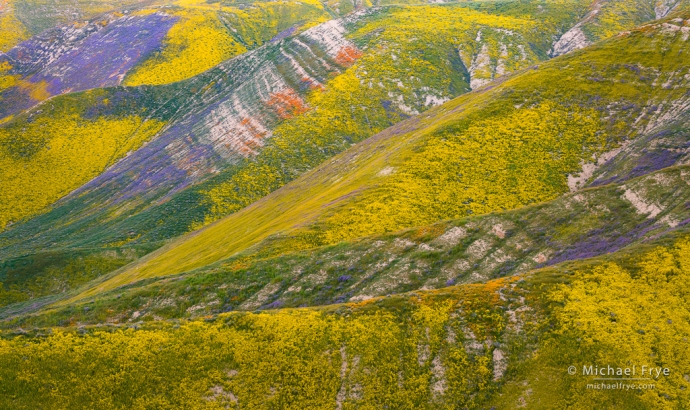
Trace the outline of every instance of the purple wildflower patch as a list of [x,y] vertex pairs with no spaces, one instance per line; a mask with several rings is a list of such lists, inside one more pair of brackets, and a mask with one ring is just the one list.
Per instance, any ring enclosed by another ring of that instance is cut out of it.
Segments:
[[[23,75],[29,82],[45,88],[50,96],[96,88],[116,86],[120,84],[130,69],[160,47],[162,40],[179,17],[158,13],[149,15],[124,17],[110,22],[104,27],[94,23],[81,30],[70,26],[54,30],[19,45],[7,53],[14,67],[11,73]],[[0,99],[10,103],[1,105],[0,110],[0,117],[11,115],[34,106],[38,101],[32,98],[30,89],[15,87],[0,91]]]
[[293,26],[279,33],[270,40],[270,42],[276,42],[291,36],[292,35],[297,31],[297,26]]
[[[550,266],[565,261],[592,258],[600,255],[617,251],[639,239],[645,237],[649,232],[659,228],[654,219],[646,219],[628,232],[624,233],[603,228],[596,229],[591,231],[579,241],[556,254],[553,258],[546,262],[539,265],[539,267],[546,266]],[[550,244],[555,247],[562,247],[562,244]]]
[[683,153],[666,150],[656,151],[646,152],[636,161],[638,165],[633,168],[627,176],[627,178],[634,178],[640,176],[674,165],[679,159],[682,154]]

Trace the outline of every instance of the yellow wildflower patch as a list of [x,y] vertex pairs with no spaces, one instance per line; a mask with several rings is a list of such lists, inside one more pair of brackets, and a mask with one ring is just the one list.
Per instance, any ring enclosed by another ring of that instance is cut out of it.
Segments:
[[189,11],[184,12],[182,21],[171,28],[160,52],[155,54],[130,73],[124,81],[125,85],[134,86],[144,84],[164,84],[178,81],[191,77],[204,71],[231,57],[245,52],[246,48],[237,42],[219,20],[213,12]]
[[41,211],[61,197],[93,178],[128,152],[139,147],[162,127],[162,123],[155,120],[146,120],[133,116],[120,119],[101,118],[95,121],[82,119],[77,115],[67,115],[61,118],[40,118],[18,130],[10,125],[0,128],[0,229],[4,229],[8,223],[17,221]]

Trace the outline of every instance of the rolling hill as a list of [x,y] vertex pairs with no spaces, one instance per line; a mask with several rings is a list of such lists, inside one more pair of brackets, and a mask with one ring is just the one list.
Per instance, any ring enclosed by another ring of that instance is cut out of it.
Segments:
[[133,6],[101,15],[91,20],[58,26],[45,31],[17,45],[0,56],[0,100],[5,102],[0,110],[0,120],[7,121],[15,114],[28,109],[53,96],[92,89],[122,85],[165,84],[187,79],[203,72],[224,61],[257,47],[288,30],[296,32],[327,19],[328,15],[319,2],[258,2],[241,9],[230,6],[212,6],[205,3],[185,2],[181,5],[167,4],[160,6]]
[[[388,232],[459,216],[511,209],[556,198],[569,190],[568,182],[581,174],[584,165],[605,159],[624,145],[683,124],[688,105],[684,19],[646,26],[580,52],[550,61],[481,90],[466,95],[397,125],[361,143],[272,194],[204,229],[182,237],[131,266],[97,288],[107,290],[142,278],[174,274],[201,267],[242,251],[272,236],[283,235],[282,245],[274,244],[277,253],[311,248],[378,233]],[[687,143],[687,129],[680,128],[677,148],[682,150]],[[560,85],[567,74],[569,87],[565,89]],[[617,155],[609,159],[611,168],[618,162]],[[674,115],[667,115],[661,106],[670,109]]]
[[[571,0],[481,1],[435,4],[419,1],[197,1],[123,3],[11,0],[0,3],[0,154],[0,408],[206,409],[377,408],[406,409],[684,409],[690,404],[690,294],[686,289],[690,271],[690,11],[687,2],[668,0]],[[633,379],[611,381],[588,367],[656,369]]]
[[[190,79],[168,85],[98,89],[58,96],[4,124],[7,139],[25,127],[46,126],[62,132],[71,126],[62,123],[65,111],[71,112],[75,127],[91,126],[95,119],[118,120],[134,113],[163,126],[156,135],[144,138],[148,143],[88,182],[66,175],[61,195],[71,193],[49,208],[56,199],[54,187],[34,186],[35,206],[29,208],[10,201],[5,202],[1,221],[14,223],[0,238],[3,258],[38,253],[50,243],[51,248],[98,248],[159,242],[190,231],[236,211],[290,181],[336,153],[402,119],[440,103],[498,75],[523,67],[545,58],[552,42],[576,16],[576,8],[532,9],[551,16],[546,20],[524,17],[524,9],[503,8],[494,14],[476,12],[461,5],[372,8],[309,29],[300,34],[264,45]],[[433,30],[425,23],[433,17],[444,31]],[[418,69],[417,77],[409,78],[404,74],[413,68]],[[490,63],[471,64],[495,54]],[[20,184],[8,183],[9,192]]]
[[[582,3],[462,3],[457,5],[373,8],[356,13],[339,22],[330,22],[295,37],[279,38],[251,53],[244,54],[192,79],[170,85],[97,90],[71,96],[57,97],[5,125],[8,131],[20,129],[35,117],[61,117],[44,121],[60,131],[74,126],[61,123],[62,110],[76,111],[83,118],[73,117],[73,124],[90,126],[94,118],[120,119],[131,111],[164,124],[155,136],[142,139],[151,142],[84,186],[84,179],[64,180],[60,191],[33,186],[36,197],[30,208],[8,201],[3,223],[13,222],[12,228],[0,236],[3,259],[34,254],[39,259],[43,248],[76,250],[156,244],[200,227],[239,210],[299,176],[336,153],[386,127],[509,72],[520,69],[547,57],[553,43],[574,24],[584,11]],[[158,61],[156,56],[136,66],[133,73],[145,71],[150,61]],[[49,207],[57,198],[77,188],[75,192]],[[329,41],[340,44],[323,55]],[[417,76],[408,79],[404,73],[417,69]],[[175,13],[184,16],[187,8]],[[137,138],[127,134],[123,139]],[[47,211],[32,219],[26,218]]]
[[[49,402],[61,407],[118,408],[238,408],[333,408],[360,406],[406,408],[583,408],[677,408],[689,400],[685,372],[690,361],[688,354],[688,257],[690,243],[686,235],[611,255],[605,259],[588,260],[479,284],[451,286],[440,290],[417,292],[322,308],[227,313],[192,322],[140,322],[127,325],[108,324],[89,327],[22,330],[10,329],[0,332],[0,383],[2,405],[9,408],[31,407]],[[681,369],[653,380],[656,389],[611,391],[586,389],[591,378],[568,376],[565,369],[604,362],[625,367],[622,356],[633,363],[647,363],[650,357],[659,368]]]

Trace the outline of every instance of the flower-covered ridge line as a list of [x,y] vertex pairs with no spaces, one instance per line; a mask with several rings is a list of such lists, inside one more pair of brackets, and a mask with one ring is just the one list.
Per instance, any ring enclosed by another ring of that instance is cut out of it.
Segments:
[[[174,245],[129,268],[107,282],[103,289],[116,287],[142,278],[180,273],[205,266],[242,251],[272,236],[282,236],[285,250],[307,249],[370,235],[430,224],[439,220],[513,209],[554,199],[578,187],[570,183],[599,162],[630,163],[623,150],[620,156],[611,154],[640,139],[648,138],[664,127],[682,127],[682,117],[675,116],[676,107],[688,104],[687,47],[682,31],[669,34],[666,26],[685,27],[686,19],[647,26],[576,53],[547,62],[478,91],[460,97],[419,116],[407,120],[353,147],[281,189],[198,233],[178,239]],[[639,75],[631,66],[644,70],[657,64],[663,57],[663,64],[654,77]],[[644,213],[640,200],[643,194],[631,189],[624,196]],[[263,178],[274,178],[274,174],[256,172],[248,182],[257,183]],[[229,184],[226,196],[237,195],[238,184]],[[674,59],[664,59],[662,49],[673,50]],[[256,169],[267,171],[272,169],[257,160]],[[570,86],[565,90],[558,85],[567,77]],[[604,75],[612,80],[600,81],[596,77]],[[309,111],[303,118],[308,119],[316,111]],[[274,152],[267,147],[259,154]],[[684,138],[674,140],[682,146]]]

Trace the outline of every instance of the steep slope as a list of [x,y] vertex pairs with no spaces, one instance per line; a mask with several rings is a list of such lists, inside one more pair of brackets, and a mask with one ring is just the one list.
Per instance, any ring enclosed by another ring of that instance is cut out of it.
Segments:
[[688,1],[678,0],[660,0],[640,1],[618,0],[597,0],[592,2],[580,20],[554,43],[550,55],[557,56],[584,47],[617,34],[633,26],[637,26],[645,22],[663,18],[688,5]]
[[[281,237],[268,239],[244,252],[206,267],[177,276],[145,280],[56,309],[38,319],[41,325],[56,325],[70,318],[82,323],[120,322],[155,317],[161,318],[198,317],[233,310],[247,310],[320,305],[366,300],[377,296],[444,287],[459,283],[483,282],[505,276],[524,274],[534,268],[611,253],[627,247],[688,231],[690,227],[690,166],[670,168],[629,181],[622,185],[610,185],[561,196],[556,200],[510,211],[454,220],[385,235],[379,235],[310,250],[272,256],[281,245]],[[37,293],[38,284],[48,281],[57,282],[63,276],[54,274],[22,279],[21,275],[29,272],[28,268],[16,269],[0,281],[16,290],[6,298],[5,304],[51,294],[50,290]],[[23,315],[54,301],[54,296],[0,310],[0,318]],[[14,266],[27,265],[27,257],[5,262]]]
[[[484,14],[456,5],[371,9],[309,29],[300,35],[269,43],[185,82],[140,90],[147,95],[172,94],[164,109],[173,113],[169,123],[153,141],[65,199],[53,211],[7,232],[0,241],[13,246],[5,254],[18,255],[47,246],[96,246],[162,240],[184,233],[239,209],[283,185],[334,154],[400,120],[469,90],[472,80],[456,50],[461,46],[479,50],[489,47],[496,53],[490,73],[527,66],[545,57],[553,36],[571,15],[563,10],[549,21]],[[131,94],[137,89],[109,90],[117,96],[103,96],[104,100],[130,100],[139,107],[144,106]],[[156,113],[162,108],[149,104],[146,108]],[[406,75],[413,68],[416,76]]]
[[303,24],[324,21],[328,15],[317,1],[305,2],[279,2],[251,4],[242,10],[232,7],[215,7],[186,3],[184,7],[170,6],[125,9],[121,12],[108,13],[88,22],[79,22],[48,30],[16,46],[0,57],[0,99],[5,102],[0,109],[0,120],[29,108],[52,96],[89,89],[120,85],[163,84],[190,78],[228,59],[261,45],[287,28],[297,31]]
[[[568,190],[568,174],[577,174],[584,163],[596,161],[625,141],[644,137],[652,120],[658,118],[655,108],[663,101],[675,106],[685,106],[688,96],[687,20],[676,19],[643,27],[583,51],[548,62],[483,90],[466,95],[411,120],[406,121],[354,147],[296,181],[242,210],[203,230],[183,237],[132,266],[88,293],[111,289],[142,278],[173,274],[207,265],[246,249],[273,235],[283,235],[282,250],[292,251],[460,216],[514,208],[555,198]],[[653,71],[654,77],[638,76],[637,69]],[[566,77],[569,88],[560,87]]]
[[55,0],[48,2],[41,2],[34,0],[1,0],[0,5],[0,53],[9,51],[13,47],[22,41],[28,39],[32,36],[60,25],[85,19],[89,19],[99,14],[126,7],[141,2],[141,0],[120,0],[116,2],[104,0],[91,0],[87,1],[77,0]]
[[29,33],[25,26],[17,19],[14,10],[13,3],[9,0],[2,0],[0,3],[0,53],[6,52],[21,41],[29,37]]
[[[340,408],[359,407],[412,409],[465,408],[471,409],[508,408],[555,409],[619,408],[680,409],[690,400],[686,370],[690,364],[688,347],[690,295],[686,285],[690,277],[690,240],[686,236],[602,258],[532,272],[518,277],[376,299],[324,309],[290,309],[260,313],[227,313],[201,321],[172,323],[161,322],[60,329],[7,330],[0,333],[0,401],[4,407],[33,407],[48,402],[69,408],[134,408],[155,405],[162,408]],[[650,366],[669,370],[664,376],[643,374],[641,384],[653,384],[655,388],[618,388],[614,394],[585,369],[603,363],[618,368]]]

